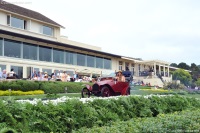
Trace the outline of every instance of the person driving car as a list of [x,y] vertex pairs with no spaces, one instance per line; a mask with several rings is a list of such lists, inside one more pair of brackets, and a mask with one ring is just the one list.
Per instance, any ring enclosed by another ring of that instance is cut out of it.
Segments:
[[125,82],[125,78],[123,74],[122,75],[122,71],[118,71],[117,76],[116,77],[117,81],[121,82]]

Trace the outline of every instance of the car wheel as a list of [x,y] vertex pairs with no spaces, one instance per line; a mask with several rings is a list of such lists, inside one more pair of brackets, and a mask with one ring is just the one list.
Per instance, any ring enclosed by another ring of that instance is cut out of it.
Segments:
[[90,91],[86,88],[83,88],[81,94],[82,94],[82,98],[84,98],[88,97],[89,99],[90,95]]
[[128,87],[126,91],[126,95],[130,95],[130,87]]
[[104,97],[109,97],[110,95],[110,89],[106,86],[104,86],[101,91],[101,96]]

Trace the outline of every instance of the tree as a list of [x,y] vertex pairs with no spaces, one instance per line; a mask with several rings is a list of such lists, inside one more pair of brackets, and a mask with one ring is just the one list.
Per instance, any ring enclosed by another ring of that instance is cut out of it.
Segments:
[[193,81],[197,81],[198,77],[199,77],[200,71],[199,67],[194,63],[192,63],[190,69],[192,72],[191,73]]
[[190,69],[190,66],[183,62],[182,62],[178,64],[178,68],[180,68],[188,70]]
[[178,70],[174,71],[173,76],[173,80],[180,80],[180,82],[184,84],[186,86],[190,85],[191,81],[192,81],[192,77],[191,77],[190,73],[182,69],[176,69]]
[[200,78],[198,78],[198,80],[194,83],[198,86],[200,86]]
[[170,66],[174,67],[178,67],[179,66],[175,63],[171,63]]

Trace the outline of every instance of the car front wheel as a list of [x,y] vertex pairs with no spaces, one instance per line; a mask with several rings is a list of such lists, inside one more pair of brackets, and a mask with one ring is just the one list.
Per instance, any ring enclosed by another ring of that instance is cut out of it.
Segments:
[[104,86],[101,91],[101,96],[104,97],[109,97],[110,95],[110,89],[106,86]]

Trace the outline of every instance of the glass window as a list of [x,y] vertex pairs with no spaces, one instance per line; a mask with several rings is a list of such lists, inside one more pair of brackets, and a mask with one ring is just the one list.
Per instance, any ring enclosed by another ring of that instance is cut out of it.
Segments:
[[43,74],[44,73],[47,72],[49,76],[50,75],[52,74],[52,69],[42,69]]
[[40,61],[44,61],[51,62],[52,60],[52,53],[51,55],[52,51],[51,53],[52,49],[53,48],[39,46],[39,59]]
[[104,58],[104,69],[111,69],[111,59],[108,59]]
[[6,65],[2,65],[0,64],[1,71],[3,71],[5,69],[6,71]]
[[21,42],[14,41],[10,40],[5,40],[4,43],[4,56],[13,57],[20,58],[21,56]]
[[18,18],[12,17],[11,18],[11,26],[17,28],[24,29],[24,20]]
[[15,74],[16,72],[16,77],[20,79],[23,78],[23,67],[17,66],[11,66],[11,70],[13,67]]
[[3,41],[1,37],[0,39],[0,56],[2,56],[3,47],[3,43],[2,45]]
[[52,28],[47,26],[43,26],[43,34],[53,36],[53,29]]
[[77,54],[77,65],[80,66],[86,66],[86,55],[82,54]]
[[95,58],[96,57],[92,56],[87,55],[87,66],[90,67],[95,67]]
[[103,58],[99,57],[96,57],[96,68],[103,68]]
[[30,44],[27,43],[24,43],[23,46],[23,58],[26,59],[37,60],[37,47],[39,46]]
[[53,49],[53,62],[60,63],[64,63],[64,51],[63,50]]
[[74,60],[73,53],[74,52],[70,52],[66,51],[66,64],[74,64],[73,61],[74,63],[73,58]]

